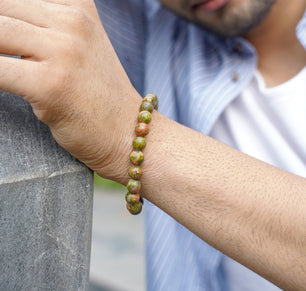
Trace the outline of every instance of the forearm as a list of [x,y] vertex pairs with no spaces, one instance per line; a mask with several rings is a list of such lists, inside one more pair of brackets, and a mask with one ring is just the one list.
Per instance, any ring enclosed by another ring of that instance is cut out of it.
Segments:
[[[306,184],[305,179],[280,170],[241,153],[197,132],[182,126],[168,119],[156,112],[153,117],[150,133],[147,138],[148,142],[145,151],[145,160],[143,164],[144,174],[142,178],[142,190],[144,197],[165,211],[205,241],[283,288],[294,290],[300,290],[305,287],[306,270],[306,216],[305,212],[306,202],[305,198]],[[119,181],[125,183],[128,177]]]
[[[0,88],[23,96],[32,106],[37,117],[49,126],[57,142],[68,151],[102,176],[124,184],[128,181],[127,170],[130,164],[128,158],[130,152],[134,126],[141,98],[131,85],[102,27],[93,1],[71,0],[37,1],[7,1],[3,2],[0,28],[2,35],[0,46],[0,53],[24,56],[20,59],[0,57],[0,65],[5,74],[0,75]],[[144,197],[164,210],[207,242],[285,288],[300,290],[304,288],[306,251],[305,240],[306,219],[305,214],[305,179],[289,174],[257,161],[170,120],[154,111],[143,165],[144,173],[142,180]]]

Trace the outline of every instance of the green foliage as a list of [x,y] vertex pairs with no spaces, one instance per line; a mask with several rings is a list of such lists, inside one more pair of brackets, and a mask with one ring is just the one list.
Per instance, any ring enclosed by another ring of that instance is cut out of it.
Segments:
[[118,189],[123,189],[126,188],[122,185],[116,182],[106,179],[102,178],[95,173],[94,176],[94,183],[95,187]]

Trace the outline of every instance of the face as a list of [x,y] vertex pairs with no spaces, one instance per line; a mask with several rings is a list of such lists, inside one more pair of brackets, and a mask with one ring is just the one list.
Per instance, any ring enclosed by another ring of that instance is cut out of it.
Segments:
[[243,35],[255,26],[260,23],[263,18],[267,15],[276,0],[199,0],[160,0],[161,3],[176,13],[183,17],[204,27],[205,28],[225,37],[229,37]]

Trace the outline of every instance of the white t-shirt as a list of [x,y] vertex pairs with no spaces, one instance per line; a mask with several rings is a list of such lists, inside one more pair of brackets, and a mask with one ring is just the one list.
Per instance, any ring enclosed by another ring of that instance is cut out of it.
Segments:
[[[210,136],[251,156],[290,172],[301,176],[306,177],[306,66],[300,73],[290,80],[278,86],[271,88],[266,88],[264,81],[260,74],[257,72],[247,88],[227,107],[214,126],[211,132]],[[230,289],[230,291],[274,291],[280,289],[248,269],[229,258],[224,257],[222,264],[225,270]]]

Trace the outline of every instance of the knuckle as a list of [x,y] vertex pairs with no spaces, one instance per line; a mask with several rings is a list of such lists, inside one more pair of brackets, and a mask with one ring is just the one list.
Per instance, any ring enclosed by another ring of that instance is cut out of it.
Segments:
[[70,14],[72,18],[73,19],[78,22],[81,22],[85,20],[86,18],[86,16],[84,12],[78,8],[76,7],[70,7]]
[[83,30],[91,26],[91,21],[90,19],[84,11],[75,7],[71,7],[69,10],[69,14],[70,26],[71,24],[72,28],[76,28],[79,30]]
[[71,30],[77,34],[80,37],[87,40],[92,39],[93,36],[96,29],[96,24],[93,18],[87,15],[84,11],[77,9],[73,9],[71,24]]

